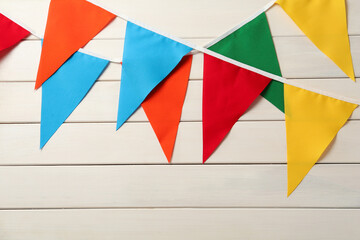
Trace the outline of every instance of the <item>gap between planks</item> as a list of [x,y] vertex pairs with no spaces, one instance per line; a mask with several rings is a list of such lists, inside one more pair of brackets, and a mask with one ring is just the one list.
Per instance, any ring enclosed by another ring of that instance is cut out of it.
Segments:
[[[346,77],[320,77],[314,78],[296,77],[288,77],[285,79],[294,80],[310,80],[308,81],[315,80],[324,80],[322,81],[331,80],[342,80]],[[1,83],[34,83],[35,85],[35,80],[30,79],[28,80],[0,80]],[[105,79],[100,79],[95,82],[119,82],[122,80],[118,79],[109,79],[103,80]],[[188,80],[191,81],[203,81],[203,79],[201,78],[192,78]],[[356,77],[356,82],[360,81],[359,80],[359,77]]]
[[60,207],[48,208],[0,208],[0,212],[3,211],[59,211],[57,210],[66,211],[80,210],[78,211],[92,210],[148,210],[200,210],[198,209],[205,210],[230,210],[228,209],[253,210],[297,210],[301,211],[302,210],[360,210],[360,208],[356,207],[238,207],[234,206],[234,207],[230,206],[226,207],[204,207],[198,206],[200,207],[85,207],[81,208],[77,207],[68,207],[64,208]]
[[[67,121],[62,124],[62,125],[67,124],[116,124],[116,121],[88,121],[90,122],[82,121]],[[0,122],[0,125],[38,125],[41,123],[39,122]],[[252,120],[244,120],[240,119],[236,122],[260,122],[258,123],[265,122],[285,122],[285,118],[284,120],[277,120],[273,119],[265,120],[260,120],[256,119]],[[148,121],[143,121],[129,120],[125,123],[128,124],[145,124],[150,122]],[[202,121],[200,120],[181,120],[180,123],[202,123]],[[356,122],[360,121],[360,119],[349,119],[346,121],[351,122]]]
[[[104,163],[86,164],[88,163],[82,164],[58,164],[60,163],[52,164],[0,164],[0,167],[108,167],[112,166],[119,167],[138,166],[136,167],[145,166],[211,166],[227,166],[231,165],[236,166],[277,166],[275,165],[282,166],[287,165],[287,163],[267,163],[263,162],[249,163],[211,163],[211,162],[203,164],[201,163],[169,163],[166,162],[162,163],[123,163],[125,164],[119,163]],[[355,166],[360,165],[360,163],[346,163],[348,162],[340,163],[338,162],[328,163],[319,162],[314,165],[353,165]]]

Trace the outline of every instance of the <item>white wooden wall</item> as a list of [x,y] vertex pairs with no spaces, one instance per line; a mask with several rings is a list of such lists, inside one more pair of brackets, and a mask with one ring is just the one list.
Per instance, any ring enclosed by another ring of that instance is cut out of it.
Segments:
[[[202,55],[195,56],[187,95],[174,153],[173,164],[169,165],[141,108],[117,133],[115,127],[121,67],[112,63],[85,99],[45,147],[43,151],[39,151],[39,131],[41,91],[33,91],[40,50],[40,41],[30,36],[0,61],[0,240],[69,240],[167,239],[226,240],[235,239],[258,240],[321,240],[360,239],[360,147],[360,109],[356,110],[348,124],[342,129],[323,159],[312,170],[293,194],[286,199],[286,152],[284,115],[265,100],[259,98],[249,111],[238,121],[225,141],[205,165],[201,164],[202,141],[201,122],[202,75]],[[151,26],[199,44],[204,44],[245,19],[270,0],[102,0],[103,4]],[[291,20],[277,6],[267,12],[283,75],[306,85],[360,99],[360,86],[349,79],[302,34]],[[20,20],[41,34],[44,30],[49,0],[0,0],[0,9]],[[90,50],[109,57],[122,57],[125,23],[118,19],[86,46]],[[360,78],[360,0],[347,0],[350,39],[356,76]]]

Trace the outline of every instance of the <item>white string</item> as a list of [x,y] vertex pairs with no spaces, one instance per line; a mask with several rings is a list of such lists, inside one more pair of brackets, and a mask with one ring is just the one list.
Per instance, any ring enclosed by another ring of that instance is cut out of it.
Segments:
[[29,32],[36,37],[40,39],[42,38],[37,34],[36,33],[35,31],[26,25],[16,19],[12,17],[11,17],[7,14],[2,11],[1,12],[2,16],[3,15],[23,28]]
[[[313,92],[323,95],[341,100],[352,103],[360,105],[360,100],[347,97],[321,90],[310,87],[305,87],[301,84],[289,81],[285,78],[270,73],[248,65],[234,60],[202,47],[200,47],[192,43],[187,41],[160,31],[135,20],[131,19],[125,15],[114,11],[106,7],[105,7],[96,0],[86,0],[92,3],[115,15],[124,20],[129,21],[137,25],[161,35],[178,42],[183,44],[194,49],[196,51],[192,51],[188,54],[196,54],[200,52],[204,53],[219,59],[237,66],[248,70],[277,81]],[[242,26],[255,18],[263,12],[267,10],[273,6],[276,1],[271,1],[261,9],[240,24],[236,26],[218,38],[214,40],[205,46],[211,45],[210,46],[225,37],[229,34],[235,31]]]
[[229,35],[245,25],[246,24],[253,20],[261,14],[271,8],[276,2],[276,0],[270,2],[263,7],[251,16],[239,24],[234,27],[223,34],[205,45],[204,48],[208,48],[213,45],[215,44]]
[[259,74],[260,75],[264,76],[282,83],[290,85],[307,90],[313,92],[330,97],[351,103],[355,104],[360,105],[360,100],[344,96],[334,93],[314,88],[307,86],[302,85],[304,84],[297,83],[293,81],[270,73],[253,67],[245,64],[226,57],[217,53],[211,51],[207,49],[201,49],[204,53],[212,56],[219,59],[237,66],[251,71]]
[[86,49],[81,48],[77,51],[79,52],[99,58],[106,60],[113,63],[122,64],[122,60],[118,58],[110,58],[112,59],[103,56],[99,54],[93,52]]
[[[243,63],[234,60],[209,50],[203,47],[200,47],[190,42],[162,32],[137,21],[133,20],[122,14],[115,13],[115,12],[104,7],[99,5],[96,0],[86,0],[110,12],[127,21],[132,22],[137,25],[173,40],[183,44],[189,47],[195,49],[189,54],[195,54],[201,52],[237,66],[259,74],[261,75],[280,82],[297,87],[323,95],[327,96],[348,102],[360,105],[360,100],[356,99],[350,98],[318,89],[314,89],[310,87],[305,87],[300,84],[293,82],[287,80],[287,79],[270,73],[253,67]],[[121,60],[117,59],[111,59],[92,53],[89,50],[81,49],[78,51],[116,63],[121,63]],[[35,31],[23,24],[4,14],[7,17],[12,20],[38,38],[42,40],[42,36],[37,35]],[[261,13],[261,11],[259,11],[237,26],[228,31],[227,34],[229,34],[253,19]],[[268,9],[276,2],[272,1],[260,10],[265,11]],[[223,39],[222,38],[226,35],[226,33],[215,40]],[[216,40],[210,43],[214,44]]]
[[[8,14],[5,14],[2,10],[1,13],[2,14],[6,17],[20,26],[29,32],[34,36],[39,39],[43,39],[43,36],[42,36],[38,34],[32,29],[26,25],[14,18],[9,16]],[[80,48],[78,51],[89,55],[103,59],[114,63],[121,64],[121,60],[116,58],[113,59],[111,58],[104,57],[99,54]]]
[[134,19],[132,19],[123,14],[119,13],[108,8],[99,3],[99,1],[95,0],[87,0],[88,2],[93,3],[93,4],[98,6],[124,20],[127,21],[131,22],[141,27],[149,30],[163,36],[183,44],[191,48],[196,49],[196,45],[186,40],[182,39],[179,38],[166,33],[149,26]]

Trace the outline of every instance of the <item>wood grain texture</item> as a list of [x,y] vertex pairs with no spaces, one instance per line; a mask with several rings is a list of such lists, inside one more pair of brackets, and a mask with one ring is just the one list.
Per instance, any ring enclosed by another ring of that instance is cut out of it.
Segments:
[[[234,127],[228,136],[205,165],[202,165],[202,125],[201,121],[203,54],[195,54],[190,77],[190,81],[173,156],[173,164],[168,164],[154,133],[142,109],[138,110],[119,131],[115,131],[115,126],[122,65],[112,63],[91,90],[84,100],[44,148],[39,151],[41,90],[33,91],[40,54],[40,41],[32,36],[22,42],[0,61],[0,240],[121,239],[164,239],[231,240],[236,239],[259,240],[320,240],[359,240],[360,176],[360,150],[358,146],[360,129],[360,109],[356,110],[350,120],[340,132],[323,157],[290,197],[286,199],[286,143],[284,115],[265,100],[260,97]],[[270,0],[196,0],[150,0],[100,0],[104,5],[160,30],[185,39],[201,46],[238,24],[266,4]],[[267,13],[283,76],[299,83],[356,99],[360,98],[360,83],[354,83],[307,39],[280,7],[274,6]],[[0,0],[0,9],[43,34],[50,0]],[[84,48],[106,57],[121,58],[126,24],[123,20],[117,19]],[[360,76],[360,0],[347,0],[350,41],[356,76]]]
[[[215,38],[246,19],[257,11],[271,0],[230,0],[222,1],[220,5],[217,0],[199,0],[195,1],[189,0],[178,1],[172,0],[168,1],[156,0],[149,1],[139,0],[97,0],[103,5],[153,27],[182,38],[190,37],[193,38]],[[14,1],[0,1],[0,9],[22,21],[41,34],[44,32],[48,7],[50,0],[18,0]],[[274,36],[298,36],[303,34],[296,26],[282,10],[279,6],[274,6],[268,13],[271,29]],[[360,35],[360,18],[358,11],[360,4],[358,0],[347,0],[349,28],[349,35]],[[99,38],[120,38],[124,36],[125,28],[125,22],[118,19],[96,37]],[[36,9],[36,11],[29,11],[29,9]]]
[[[75,124],[64,124],[43,149],[39,149],[39,134],[40,128],[38,124],[0,124],[0,135],[2,139],[0,143],[0,165],[36,165],[89,164],[168,164],[164,155],[149,123],[127,123],[117,131],[115,131],[115,123],[79,123]],[[281,121],[258,121],[254,122],[237,122],[228,136],[206,163],[244,163],[248,164],[259,163],[286,163],[286,144],[285,123]],[[178,164],[201,164],[202,158],[202,127],[201,122],[184,122],[180,124],[172,162]],[[360,121],[350,121],[341,130],[329,149],[320,162],[325,163],[359,163],[360,148],[358,148],[358,135],[353,133],[360,133]]]
[[[275,37],[274,41],[278,56],[282,73],[285,78],[346,78],[345,74],[327,57],[320,51],[305,37]],[[35,81],[36,73],[40,55],[40,40],[30,40],[22,42],[6,56],[1,59],[0,66],[0,81]],[[117,40],[93,40],[84,48],[88,50],[106,57],[121,59],[123,47],[123,40],[115,39]],[[360,77],[360,36],[354,36],[350,38],[355,71],[356,76]],[[196,54],[194,59],[190,76],[190,79],[202,79],[203,75],[203,58],[202,54]],[[121,65],[112,63],[98,80],[119,80],[121,77]],[[211,39],[188,39],[188,40],[201,46],[208,42]]]
[[133,207],[322,207],[341,208],[345,207],[360,208],[360,182],[360,165],[317,165],[309,173],[295,192],[287,199],[286,194],[286,165],[264,166],[260,165],[256,166],[247,165],[239,166],[234,165],[174,166],[169,165],[161,166],[99,166],[13,167],[0,167],[0,192],[6,193],[0,199],[0,208],[5,209],[22,208],[64,208]]
[[88,240],[96,240],[101,239],[112,240],[125,239],[140,240],[153,238],[159,240],[181,240],[185,239],[210,240],[235,240],[239,239],[256,240],[288,240],[290,235],[292,240],[317,240],[321,239],[334,240],[343,239],[345,234],[347,240],[357,240],[360,233],[358,222],[360,215],[359,210],[305,209],[301,210],[291,209],[125,209],[107,209],[103,210],[46,210],[40,211],[36,210],[22,211],[0,211],[1,226],[0,239],[17,240],[23,239],[32,240],[61,240],[65,239]]
[[[34,84],[27,82],[0,82],[0,123],[39,123],[41,110],[41,91],[33,91]],[[66,122],[116,122],[120,82],[97,82],[85,98],[70,116]],[[195,121],[197,122],[202,120],[202,81],[190,81],[183,109],[181,121]],[[357,99],[360,94],[360,87],[354,87],[353,82],[347,79],[328,79],[326,80],[298,80],[296,81],[308,86],[312,86],[317,89],[327,90],[333,93],[350,97]],[[259,97],[249,110],[239,119],[240,121],[261,120],[284,120],[284,114],[263,98]],[[148,121],[142,107],[127,121],[131,122]],[[350,119],[360,119],[360,109],[358,107]]]

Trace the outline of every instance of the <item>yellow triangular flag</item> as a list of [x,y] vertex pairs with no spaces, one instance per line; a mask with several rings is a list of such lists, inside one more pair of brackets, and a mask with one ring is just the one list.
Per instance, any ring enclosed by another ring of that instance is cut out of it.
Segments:
[[293,192],[321,156],[327,147],[335,137],[338,132],[347,121],[357,106],[357,105],[322,95],[299,88],[285,84],[284,87],[285,109],[286,132],[287,138],[287,160],[288,182],[288,196]]
[[277,0],[277,2],[311,41],[325,54],[341,68],[351,79],[355,81],[354,73],[347,27],[346,5],[344,0]]

